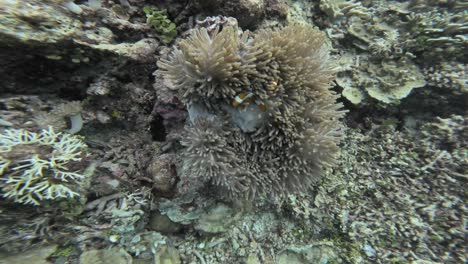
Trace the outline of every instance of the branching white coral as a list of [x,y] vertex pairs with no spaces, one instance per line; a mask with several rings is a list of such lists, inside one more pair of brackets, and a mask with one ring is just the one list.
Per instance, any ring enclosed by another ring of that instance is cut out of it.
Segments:
[[79,190],[87,175],[79,170],[73,171],[80,168],[86,145],[79,137],[68,134],[56,133],[51,127],[43,130],[39,133],[30,132],[23,129],[9,129],[4,131],[0,136],[0,184],[1,192],[3,197],[12,199],[16,202],[26,204],[39,205],[41,200],[52,200],[60,198],[73,198],[79,196]]

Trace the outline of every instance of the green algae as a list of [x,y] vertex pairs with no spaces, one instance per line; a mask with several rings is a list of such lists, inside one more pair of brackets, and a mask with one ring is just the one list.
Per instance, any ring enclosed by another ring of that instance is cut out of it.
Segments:
[[151,25],[155,29],[158,34],[158,36],[163,43],[167,44],[173,41],[177,36],[176,24],[171,21],[168,17],[167,11],[166,9],[160,10],[155,9],[148,6],[145,6],[143,9],[146,15],[147,19],[147,24]]

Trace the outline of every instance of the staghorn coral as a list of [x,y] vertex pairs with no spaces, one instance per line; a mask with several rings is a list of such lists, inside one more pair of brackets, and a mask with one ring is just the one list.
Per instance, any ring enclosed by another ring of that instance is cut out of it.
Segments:
[[[187,128],[186,138],[181,142],[186,148],[185,152],[184,173],[191,178],[217,186],[217,191],[228,196],[251,196],[268,193],[279,195],[292,191],[304,191],[315,185],[320,178],[322,167],[332,165],[338,151],[337,145],[341,136],[341,126],[339,119],[343,116],[342,105],[335,102],[338,96],[328,89],[335,72],[328,61],[328,52],[324,47],[325,35],[308,25],[293,25],[283,28],[262,30],[256,33],[242,32],[236,27],[228,26],[210,33],[204,28],[194,29],[191,35],[180,43],[167,58],[160,61],[158,74],[163,74],[166,87],[176,92],[181,100],[188,106],[191,123]],[[233,99],[242,91],[253,95],[252,102],[243,104],[238,107],[231,105]]]
[[52,127],[43,130],[39,133],[30,132],[23,129],[9,129],[4,131],[0,136],[0,186],[3,197],[12,199],[16,202],[25,204],[40,205],[41,200],[52,200],[62,198],[74,198],[80,196],[79,189],[89,175],[76,169],[79,164],[82,160],[86,145],[77,137],[67,134],[57,133],[53,131]]

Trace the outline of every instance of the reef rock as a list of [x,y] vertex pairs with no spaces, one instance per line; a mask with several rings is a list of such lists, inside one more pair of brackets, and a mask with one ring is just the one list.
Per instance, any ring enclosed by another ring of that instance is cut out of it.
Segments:
[[133,264],[133,259],[127,252],[122,249],[110,248],[112,249],[92,250],[86,251],[82,253],[79,260],[79,264],[93,264],[97,263],[116,264]]
[[175,164],[174,166],[175,159],[174,155],[170,154],[161,154],[163,155],[153,157],[146,171],[148,175],[153,181],[153,188],[156,193],[165,194],[169,194],[172,190],[175,185],[177,178],[177,174]]
[[218,15],[231,16],[236,18],[238,22],[241,27],[253,27],[262,21],[264,17],[264,11],[266,7],[266,4],[264,0],[236,0],[232,1],[214,0],[197,0],[198,4],[205,10],[214,15]]
[[48,264],[52,263],[46,259],[51,256],[57,249],[57,245],[50,245],[46,246],[32,249],[26,251],[19,254],[11,255],[0,254],[0,263],[17,264],[31,263],[40,264]]

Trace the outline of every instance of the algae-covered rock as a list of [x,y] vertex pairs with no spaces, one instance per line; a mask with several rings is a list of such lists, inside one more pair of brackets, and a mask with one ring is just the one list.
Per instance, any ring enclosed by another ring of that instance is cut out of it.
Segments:
[[[63,7],[63,3],[51,1],[27,0],[29,1],[4,1],[0,7],[0,14],[3,18],[0,22],[0,46],[14,46],[19,44],[31,47],[46,47],[41,52],[50,60],[60,60],[66,57],[67,50],[72,50],[74,44],[83,45],[102,51],[110,52],[137,60],[144,59],[152,54],[157,46],[157,41],[153,39],[143,39],[135,43],[115,43],[117,38],[109,27],[128,27],[140,32],[148,29],[139,24],[132,24],[125,20],[119,19],[115,13],[108,11],[100,13],[100,17],[87,13],[82,15],[88,18],[81,19]],[[77,62],[88,62],[89,58],[82,54],[84,50],[78,50],[73,58]],[[99,21],[92,21],[99,17],[110,25],[103,24]]]
[[154,264],[182,264],[179,253],[174,247],[166,246],[160,246],[156,251],[155,255],[154,256]]
[[126,57],[137,61],[144,62],[149,62],[155,60],[154,55],[159,43],[156,39],[146,38],[134,43],[120,43],[116,44],[104,43],[94,44],[81,41],[75,41],[78,43],[84,45],[102,52],[110,52],[120,56]]
[[66,9],[60,1],[51,1],[29,0],[27,1],[2,1],[0,8],[0,14],[2,18],[0,22],[0,44],[10,46],[19,43],[34,46],[41,46],[53,44],[60,44],[65,45],[70,43],[75,40],[82,40],[90,43],[107,42],[111,41],[114,36],[111,30],[104,27],[94,26],[85,23],[76,17]]
[[130,235],[124,236],[120,239],[119,244],[123,246],[128,252],[135,256],[147,258],[149,254],[153,253],[161,246],[166,245],[167,241],[167,237],[164,236],[157,232],[151,231],[145,231],[134,235]]
[[121,249],[113,248],[108,249],[92,250],[86,251],[82,253],[79,259],[79,264],[132,264],[133,262],[132,258],[125,250]]
[[181,225],[170,220],[169,216],[163,215],[157,211],[151,213],[149,223],[149,228],[152,230],[163,233],[175,233],[181,230],[182,225]]
[[11,264],[23,264],[27,263],[42,264],[52,264],[46,259],[49,257],[57,250],[57,245],[48,245],[50,246],[45,246],[28,250],[24,252],[17,254],[12,255],[4,254],[0,253],[0,263]]
[[342,95],[354,104],[358,104],[366,102],[369,97],[373,98],[385,104],[394,104],[410,95],[413,89],[424,87],[426,84],[425,78],[420,68],[409,58],[402,58],[398,60],[391,60],[387,59],[379,60],[374,60],[368,56],[359,56],[355,53],[355,57],[351,59],[347,56],[343,56],[341,61],[349,63],[352,66],[340,66],[342,71],[339,75],[336,81],[339,86],[343,88]]
[[158,156],[154,156],[148,165],[146,172],[149,178],[152,179],[152,186],[155,194],[159,196],[170,195],[174,188],[177,180],[177,173],[175,163],[175,156],[171,154],[163,154]]
[[261,264],[260,260],[258,258],[255,254],[250,254],[247,258],[245,262],[247,264]]
[[345,88],[342,92],[342,95],[352,103],[354,104],[358,104],[361,103],[364,97],[363,92],[358,89],[350,87],[349,88]]
[[340,261],[340,260],[332,243],[326,242],[321,243],[316,243],[304,246],[291,246],[278,255],[278,264],[302,264],[315,263],[319,264],[334,263]]
[[397,62],[393,61],[385,61],[380,64],[371,64],[369,67],[369,71],[372,76],[374,76],[373,82],[370,82],[366,90],[370,96],[385,103],[395,103],[408,96],[413,89],[423,87],[427,84],[420,69],[415,64],[408,60],[402,60]]
[[215,201],[211,198],[207,198],[203,197],[192,191],[186,194],[171,200],[166,199],[162,199],[159,209],[162,214],[168,216],[170,220],[176,223],[180,223],[185,225],[192,224],[196,220],[200,218],[204,213],[205,208],[210,207]]
[[103,6],[96,11],[83,5],[74,4],[83,9],[79,15],[66,8],[64,1],[50,1],[32,0],[24,1],[11,0],[0,2],[0,47],[2,51],[0,55],[0,85],[5,92],[30,94],[47,93],[78,94],[88,87],[90,80],[116,66],[112,61],[119,60],[130,60],[148,63],[155,60],[155,50],[159,42],[153,39],[133,36],[141,36],[152,29],[144,21],[132,20],[131,22],[121,18],[109,7],[110,3],[103,2]]
[[236,213],[234,209],[222,203],[219,203],[208,209],[208,211],[201,216],[194,227],[196,230],[201,231],[205,233],[221,233],[226,232],[229,228],[238,218],[239,213]]
[[2,18],[0,24],[0,43],[5,44],[12,44],[19,41],[28,44],[57,43],[76,34],[83,25],[80,21],[72,17],[62,8],[58,8],[58,5],[46,4],[38,0],[32,1],[2,1],[0,8],[0,14]]

